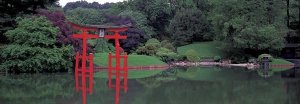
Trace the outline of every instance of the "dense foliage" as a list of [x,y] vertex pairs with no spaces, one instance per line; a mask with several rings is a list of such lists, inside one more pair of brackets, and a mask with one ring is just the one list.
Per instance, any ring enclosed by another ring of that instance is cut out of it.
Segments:
[[164,38],[166,34],[166,30],[165,29],[169,22],[169,20],[172,16],[171,9],[171,7],[168,1],[164,0],[146,0],[148,1],[142,0],[131,0],[124,4],[129,6],[127,7],[135,11],[138,11],[144,14],[149,22],[147,24],[152,27],[156,34],[157,35],[153,37],[160,38]]
[[252,0],[242,0],[238,1],[234,0],[227,0],[226,2],[221,0],[213,0],[209,2],[214,6],[210,14],[210,18],[214,26],[214,29],[216,33],[216,39],[223,42],[223,48],[230,53],[235,52],[241,52],[244,54],[257,55],[264,52],[268,53],[280,50],[284,47],[284,35],[282,35],[286,28],[284,24],[284,1],[281,0],[263,1]]
[[137,48],[136,53],[140,54],[149,55],[155,55],[158,50],[161,46],[161,44],[157,39],[151,38],[153,39],[150,39],[146,42],[144,46],[138,47],[138,50]]
[[300,29],[300,0],[286,0],[287,4],[286,8],[287,10],[287,25],[290,29],[297,30],[299,33]]
[[155,32],[154,32],[152,27],[148,25],[149,22],[144,14],[138,11],[128,10],[126,10],[122,12],[118,15],[121,16],[125,16],[130,17],[134,25],[139,29],[144,31],[146,35],[151,36],[155,36]]
[[[167,42],[167,41],[160,42],[160,41],[154,38],[150,39],[146,42],[144,46],[141,46],[137,48],[136,53],[139,54],[147,55],[156,56],[160,57],[161,59],[162,60],[166,62],[170,61],[177,57],[177,54],[173,51],[175,50],[172,50],[173,45],[169,43],[170,44],[161,44]],[[170,48],[172,49],[169,49]]]
[[58,1],[59,0],[1,0],[0,3],[0,43],[7,42],[6,37],[2,34],[5,32],[10,29],[14,28],[16,21],[15,23],[15,18],[18,16],[26,14],[31,14],[36,12],[34,11],[40,8],[44,8],[48,5],[54,4],[54,3]]
[[87,1],[77,1],[75,2],[71,2],[67,3],[64,7],[64,11],[66,11],[74,9],[81,7],[82,8],[98,9],[106,9],[110,8],[113,4],[114,3],[110,3],[100,4],[97,2],[88,3]]
[[262,62],[264,57],[268,58],[269,61],[272,61],[274,59],[272,55],[268,54],[262,54],[258,56],[258,61],[261,62]]
[[193,42],[194,41],[201,41],[210,39],[214,36],[212,36],[212,31],[211,26],[205,15],[199,10],[191,9],[185,9],[176,13],[169,26],[169,31],[171,35],[172,39],[176,46],[177,45],[185,45]]
[[131,27],[126,31],[121,33],[122,35],[126,35],[127,37],[127,39],[123,40],[120,41],[121,45],[121,46],[124,50],[124,51],[128,52],[132,52],[132,50],[135,50],[140,44],[145,42],[149,37],[149,36],[145,34],[145,32],[141,29],[138,28],[138,25],[137,27],[135,23],[134,25],[132,19],[130,17],[122,16],[110,15],[106,14],[105,16],[104,14],[105,19],[105,23],[108,24],[114,25],[118,25],[133,24],[133,26]]
[[72,52],[72,48],[69,46],[63,46],[59,48],[55,45],[56,41],[56,36],[59,30],[55,27],[44,17],[32,17],[30,18],[22,18],[24,19],[18,18],[17,21],[17,28],[7,31],[5,35],[11,43],[3,48],[0,53],[0,57],[7,60],[3,60],[0,65],[0,69],[15,72],[47,72],[64,71],[70,69],[72,66],[71,60]]
[[103,24],[104,20],[104,17],[102,16],[102,12],[98,10],[94,9],[84,8],[77,8],[75,9],[71,9],[73,10],[66,11],[66,16],[68,19],[68,20],[78,24],[97,24],[95,25],[99,24]]
[[[70,27],[67,22],[69,22],[66,19],[64,14],[62,13],[64,12],[58,11],[40,10],[38,10],[38,14],[42,16],[45,16],[54,26],[58,27],[60,31],[58,33],[56,36],[56,46],[60,46],[73,45],[74,49],[74,51],[81,51],[82,49],[82,40],[78,39],[76,39],[72,38],[72,31]],[[92,52],[92,50],[89,46],[87,51]]]

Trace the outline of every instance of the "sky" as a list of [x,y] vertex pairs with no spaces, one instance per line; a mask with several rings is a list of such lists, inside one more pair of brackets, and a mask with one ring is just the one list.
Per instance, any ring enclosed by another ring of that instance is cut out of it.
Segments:
[[[125,0],[84,0],[90,3],[94,2],[94,1],[99,3],[102,4],[106,3],[107,2],[111,2],[109,3],[114,2],[118,2],[123,1]],[[81,1],[79,0],[59,0],[59,4],[63,7],[64,6],[69,2]]]

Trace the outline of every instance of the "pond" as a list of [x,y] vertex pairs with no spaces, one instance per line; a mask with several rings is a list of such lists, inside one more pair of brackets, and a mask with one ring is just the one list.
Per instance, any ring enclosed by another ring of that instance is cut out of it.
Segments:
[[[195,67],[193,68],[173,68],[161,72],[156,75],[145,78],[129,79],[128,84],[128,92],[126,93],[122,90],[120,98],[120,104],[300,104],[300,69],[295,68],[280,72],[264,72],[239,68],[221,68],[213,67],[203,68]],[[82,104],[82,98],[81,93],[75,91],[75,83],[73,73],[63,73],[59,74],[34,74],[6,75],[0,75],[0,100],[1,104]],[[115,91],[107,88],[107,78],[94,78],[93,94],[87,94],[87,104],[114,104],[114,99]]]

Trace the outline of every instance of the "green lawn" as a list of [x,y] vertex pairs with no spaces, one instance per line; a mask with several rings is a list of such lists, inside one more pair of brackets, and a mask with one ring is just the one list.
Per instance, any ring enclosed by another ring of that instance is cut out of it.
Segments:
[[193,49],[199,53],[197,54],[201,57],[207,57],[222,56],[220,57],[224,56],[217,42],[213,41],[209,41],[211,42],[203,42],[195,43],[179,47],[177,49],[178,54],[183,55],[185,55],[186,51],[190,50],[188,49]]
[[[271,65],[274,64],[272,65],[279,64],[287,64],[292,65],[293,63],[285,60],[283,59],[272,59],[274,60],[270,63]],[[275,67],[270,69],[274,72],[278,72],[290,69],[291,68],[293,67],[288,67],[284,68],[280,67],[277,68]]]
[[273,61],[269,64],[294,64],[291,62],[287,61],[283,59],[273,59]]
[[[143,78],[149,77],[160,73],[161,72],[163,71],[161,70],[129,70],[128,73],[128,79],[132,79]],[[101,71],[96,73],[95,72],[95,77],[102,78],[108,78],[108,72],[106,71]]]
[[[142,55],[128,55],[128,66],[142,66],[159,65],[165,65],[167,64],[162,61],[158,59],[160,58],[150,56]],[[95,62],[94,63],[99,66],[103,67],[107,67],[108,65],[108,53],[96,53],[94,58]],[[115,64],[115,60],[113,60],[113,65]],[[121,59],[121,63],[123,62]]]

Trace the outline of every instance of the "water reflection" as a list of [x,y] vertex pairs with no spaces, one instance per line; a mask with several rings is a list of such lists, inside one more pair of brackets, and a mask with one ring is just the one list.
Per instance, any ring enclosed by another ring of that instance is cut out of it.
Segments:
[[[238,68],[230,68],[226,69],[216,68],[199,68],[193,67],[195,68],[176,68],[168,70],[151,77],[128,80],[128,93],[121,91],[120,96],[120,104],[200,104],[198,103],[205,104],[300,104],[300,73],[299,69],[293,69],[280,72],[273,72],[272,76],[265,78],[260,76],[257,70],[250,70]],[[74,78],[72,74],[49,74],[27,75],[16,75],[0,76],[0,100],[1,104],[82,104],[83,100],[81,94],[77,93],[74,86],[75,82]],[[93,78],[94,85],[93,94],[91,95],[87,94],[86,97],[87,104],[113,104],[115,101],[115,91],[108,88],[107,78]]]
[[74,93],[74,89],[73,87],[74,81],[72,76],[63,74],[64,75],[52,75],[54,74],[38,75],[25,74],[21,75],[14,75],[0,76],[0,100],[1,104],[63,104],[64,102],[68,102],[72,103],[73,101]]

